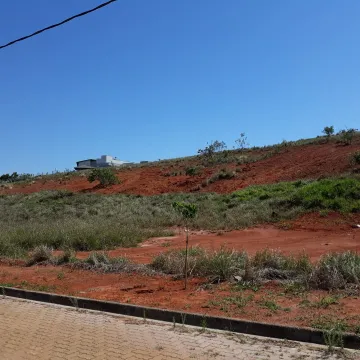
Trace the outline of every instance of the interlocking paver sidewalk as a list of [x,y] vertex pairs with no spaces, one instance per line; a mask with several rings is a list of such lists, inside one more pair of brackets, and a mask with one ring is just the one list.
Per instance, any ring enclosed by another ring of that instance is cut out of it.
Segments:
[[[282,341],[276,341],[264,338],[246,336],[214,331],[200,331],[193,328],[170,324],[143,320],[97,312],[80,310],[54,305],[16,299],[5,297],[0,297],[0,360],[38,359],[87,360],[133,360],[200,359],[244,359],[248,360],[297,359],[336,359],[338,355],[325,355],[325,347]],[[346,352],[353,359],[360,359],[360,352]]]

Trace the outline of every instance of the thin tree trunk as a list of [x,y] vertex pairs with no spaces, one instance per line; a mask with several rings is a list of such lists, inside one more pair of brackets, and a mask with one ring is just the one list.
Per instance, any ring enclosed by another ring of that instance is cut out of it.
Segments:
[[185,284],[184,288],[186,291],[187,287],[187,283],[188,269],[188,244],[189,240],[188,233],[188,227],[186,230],[186,243],[185,260]]

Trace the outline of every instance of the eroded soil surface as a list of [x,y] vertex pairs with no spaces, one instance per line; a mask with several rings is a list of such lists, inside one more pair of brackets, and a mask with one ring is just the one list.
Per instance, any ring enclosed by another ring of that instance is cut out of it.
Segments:
[[204,279],[190,279],[188,289],[184,290],[183,280],[175,280],[168,276],[147,276],[136,274],[102,274],[91,271],[75,270],[66,267],[38,266],[25,268],[21,266],[7,265],[3,263],[0,267],[0,285],[58,293],[103,300],[107,300],[189,312],[246,319],[254,321],[302,326],[325,326],[334,321],[345,323],[351,331],[357,331],[360,323],[360,299],[357,294],[339,293],[330,294],[325,291],[316,291],[301,293],[294,293],[282,285],[271,283],[266,284],[258,288],[243,289],[228,283],[208,285]]
[[[0,194],[31,193],[46,190],[57,190],[64,189],[76,192],[95,192],[107,194],[121,193],[128,194],[150,195],[166,193],[199,191],[197,192],[205,192],[229,193],[255,184],[268,184],[283,181],[306,179],[338,175],[352,169],[349,160],[350,154],[360,149],[360,137],[356,137],[351,146],[345,146],[334,143],[326,143],[313,145],[284,147],[281,152],[265,159],[249,164],[238,165],[234,163],[204,168],[200,174],[196,176],[179,175],[175,176],[166,176],[166,174],[183,171],[184,165],[156,165],[122,170],[117,174],[122,183],[105,188],[99,188],[96,183],[89,183],[85,176],[76,176],[68,179],[64,177],[60,179],[40,179],[30,184],[13,185],[12,188],[0,188]],[[223,168],[237,169],[236,178],[214,182],[205,187],[201,187],[203,181]],[[249,156],[265,155],[270,150],[251,152]]]

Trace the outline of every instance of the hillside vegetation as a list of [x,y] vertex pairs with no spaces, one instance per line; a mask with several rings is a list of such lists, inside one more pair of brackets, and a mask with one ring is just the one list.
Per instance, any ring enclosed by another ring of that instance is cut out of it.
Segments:
[[279,183],[267,185],[253,186],[228,194],[205,193],[171,194],[148,196],[118,194],[105,196],[98,194],[84,194],[65,191],[47,191],[30,194],[2,195],[0,199],[0,255],[13,256],[22,256],[28,251],[39,245],[47,245],[55,249],[72,248],[78,250],[92,250],[109,249],[118,246],[135,246],[140,242],[150,237],[168,235],[172,233],[168,229],[179,224],[181,219],[171,206],[174,201],[183,201],[195,203],[199,209],[197,217],[192,220],[192,228],[213,230],[242,228],[257,224],[274,222],[294,218],[300,214],[313,211],[328,211],[333,210],[346,213],[360,211],[360,178],[358,174],[344,177]]
[[32,193],[47,190],[66,190],[74,192],[86,192],[106,194],[115,194],[154,195],[168,193],[202,193],[206,192],[229,193],[254,185],[270,184],[278,182],[314,179],[360,172],[359,154],[360,150],[360,133],[352,133],[347,132],[336,135],[322,136],[317,138],[290,142],[284,141],[280,144],[264,147],[244,148],[245,144],[240,142],[238,150],[225,150],[223,142],[214,142],[199,151],[199,155],[190,157],[160,161],[144,164],[135,164],[118,169],[116,174],[117,180],[98,182],[98,177],[94,177],[95,182],[89,182],[92,178],[90,173],[68,171],[63,173],[45,174],[34,176],[27,174],[6,174],[0,177],[0,194]]

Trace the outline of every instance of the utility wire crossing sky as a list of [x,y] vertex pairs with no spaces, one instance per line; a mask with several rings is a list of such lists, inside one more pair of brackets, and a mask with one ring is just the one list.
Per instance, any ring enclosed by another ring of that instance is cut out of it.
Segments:
[[40,34],[51,29],[58,27],[77,18],[81,17],[88,14],[100,9],[118,0],[111,0],[107,2],[97,6],[96,7],[73,16],[62,21],[37,31],[31,34],[12,41],[4,45],[0,46],[0,49],[2,49],[10,46],[16,44],[14,43],[20,42]]

